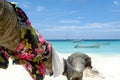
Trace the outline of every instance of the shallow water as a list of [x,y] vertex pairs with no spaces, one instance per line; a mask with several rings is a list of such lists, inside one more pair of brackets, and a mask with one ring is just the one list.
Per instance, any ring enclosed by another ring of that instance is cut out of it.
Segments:
[[[63,54],[68,53],[70,53],[77,52],[77,51],[85,53],[98,54],[111,55],[116,54],[120,54],[120,40],[85,40],[81,41],[69,40],[49,40],[49,41],[55,48],[59,53],[65,53]],[[75,48],[76,45],[83,46],[100,45],[99,46],[98,48],[90,48],[92,47],[86,48]]]

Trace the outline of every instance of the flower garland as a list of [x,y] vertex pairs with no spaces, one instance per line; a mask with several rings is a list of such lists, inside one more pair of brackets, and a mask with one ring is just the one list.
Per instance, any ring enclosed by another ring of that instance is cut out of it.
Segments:
[[45,62],[46,62],[49,56],[50,53],[51,55],[51,44],[48,43],[43,37],[43,36],[38,33],[37,30],[36,30],[32,27],[30,22],[28,18],[24,12],[23,10],[18,7],[15,6],[17,5],[12,4],[12,5],[15,9],[15,11],[17,15],[19,24],[20,24],[21,34],[20,32],[21,37],[21,41],[16,50],[14,51],[10,51],[10,50],[6,48],[1,46],[0,49],[0,67],[5,68],[7,68],[9,61],[8,63],[8,59],[10,56],[13,60],[13,63],[22,64],[24,65],[26,69],[30,74],[34,80],[40,80],[44,78],[46,70]]

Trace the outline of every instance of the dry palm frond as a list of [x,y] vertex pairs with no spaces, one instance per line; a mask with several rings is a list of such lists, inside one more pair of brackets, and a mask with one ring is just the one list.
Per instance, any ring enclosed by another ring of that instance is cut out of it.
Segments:
[[1,4],[3,5],[0,7],[0,46],[6,47],[7,48],[11,50],[15,50],[17,47],[20,41],[20,30],[19,25],[16,14],[14,10],[13,6],[10,5],[6,0],[2,0]]
[[[105,80],[105,78],[103,74],[97,70],[93,68],[86,67],[83,73],[83,77],[86,78],[90,78],[93,79],[94,78],[95,79],[96,77],[96,80]],[[88,79],[84,79],[86,80]],[[89,80],[90,80],[91,79],[89,79]]]

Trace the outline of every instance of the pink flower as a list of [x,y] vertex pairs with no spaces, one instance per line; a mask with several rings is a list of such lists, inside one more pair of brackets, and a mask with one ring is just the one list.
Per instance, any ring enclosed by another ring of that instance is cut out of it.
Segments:
[[19,58],[26,60],[28,60],[34,58],[34,54],[29,53],[25,52],[26,53],[18,54]]
[[48,46],[48,51],[51,51],[51,44],[47,42]]
[[38,68],[38,72],[39,71],[41,75],[45,76],[46,68],[45,64],[41,63]]
[[39,37],[39,40],[41,44],[44,44],[45,40],[42,35],[37,36]]
[[15,51],[20,52],[24,47],[23,42],[22,44],[21,42],[18,46],[17,50]]
[[32,71],[32,65],[27,62],[26,61],[25,66],[26,70],[28,71]]
[[28,18],[27,21],[26,21],[29,28],[31,25],[31,23]]
[[35,48],[35,52],[38,53],[42,52],[40,51],[39,48]]
[[45,51],[41,48],[42,49],[36,48],[35,47],[35,51],[39,56],[39,54],[44,52]]
[[8,53],[5,51],[4,54],[5,57],[8,58],[10,57]]

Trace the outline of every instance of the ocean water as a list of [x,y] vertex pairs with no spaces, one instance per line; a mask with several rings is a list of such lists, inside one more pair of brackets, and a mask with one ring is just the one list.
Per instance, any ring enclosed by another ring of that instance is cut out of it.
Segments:
[[[77,51],[90,54],[100,54],[107,55],[120,54],[120,40],[48,40],[55,48],[59,53],[64,53],[64,54],[68,53],[66,54],[70,53],[79,52]],[[77,47],[79,48],[75,48],[76,45],[82,46],[83,48]],[[91,47],[89,46],[94,46],[92,45],[97,45],[97,47]],[[85,46],[87,46],[87,47],[83,47]]]

